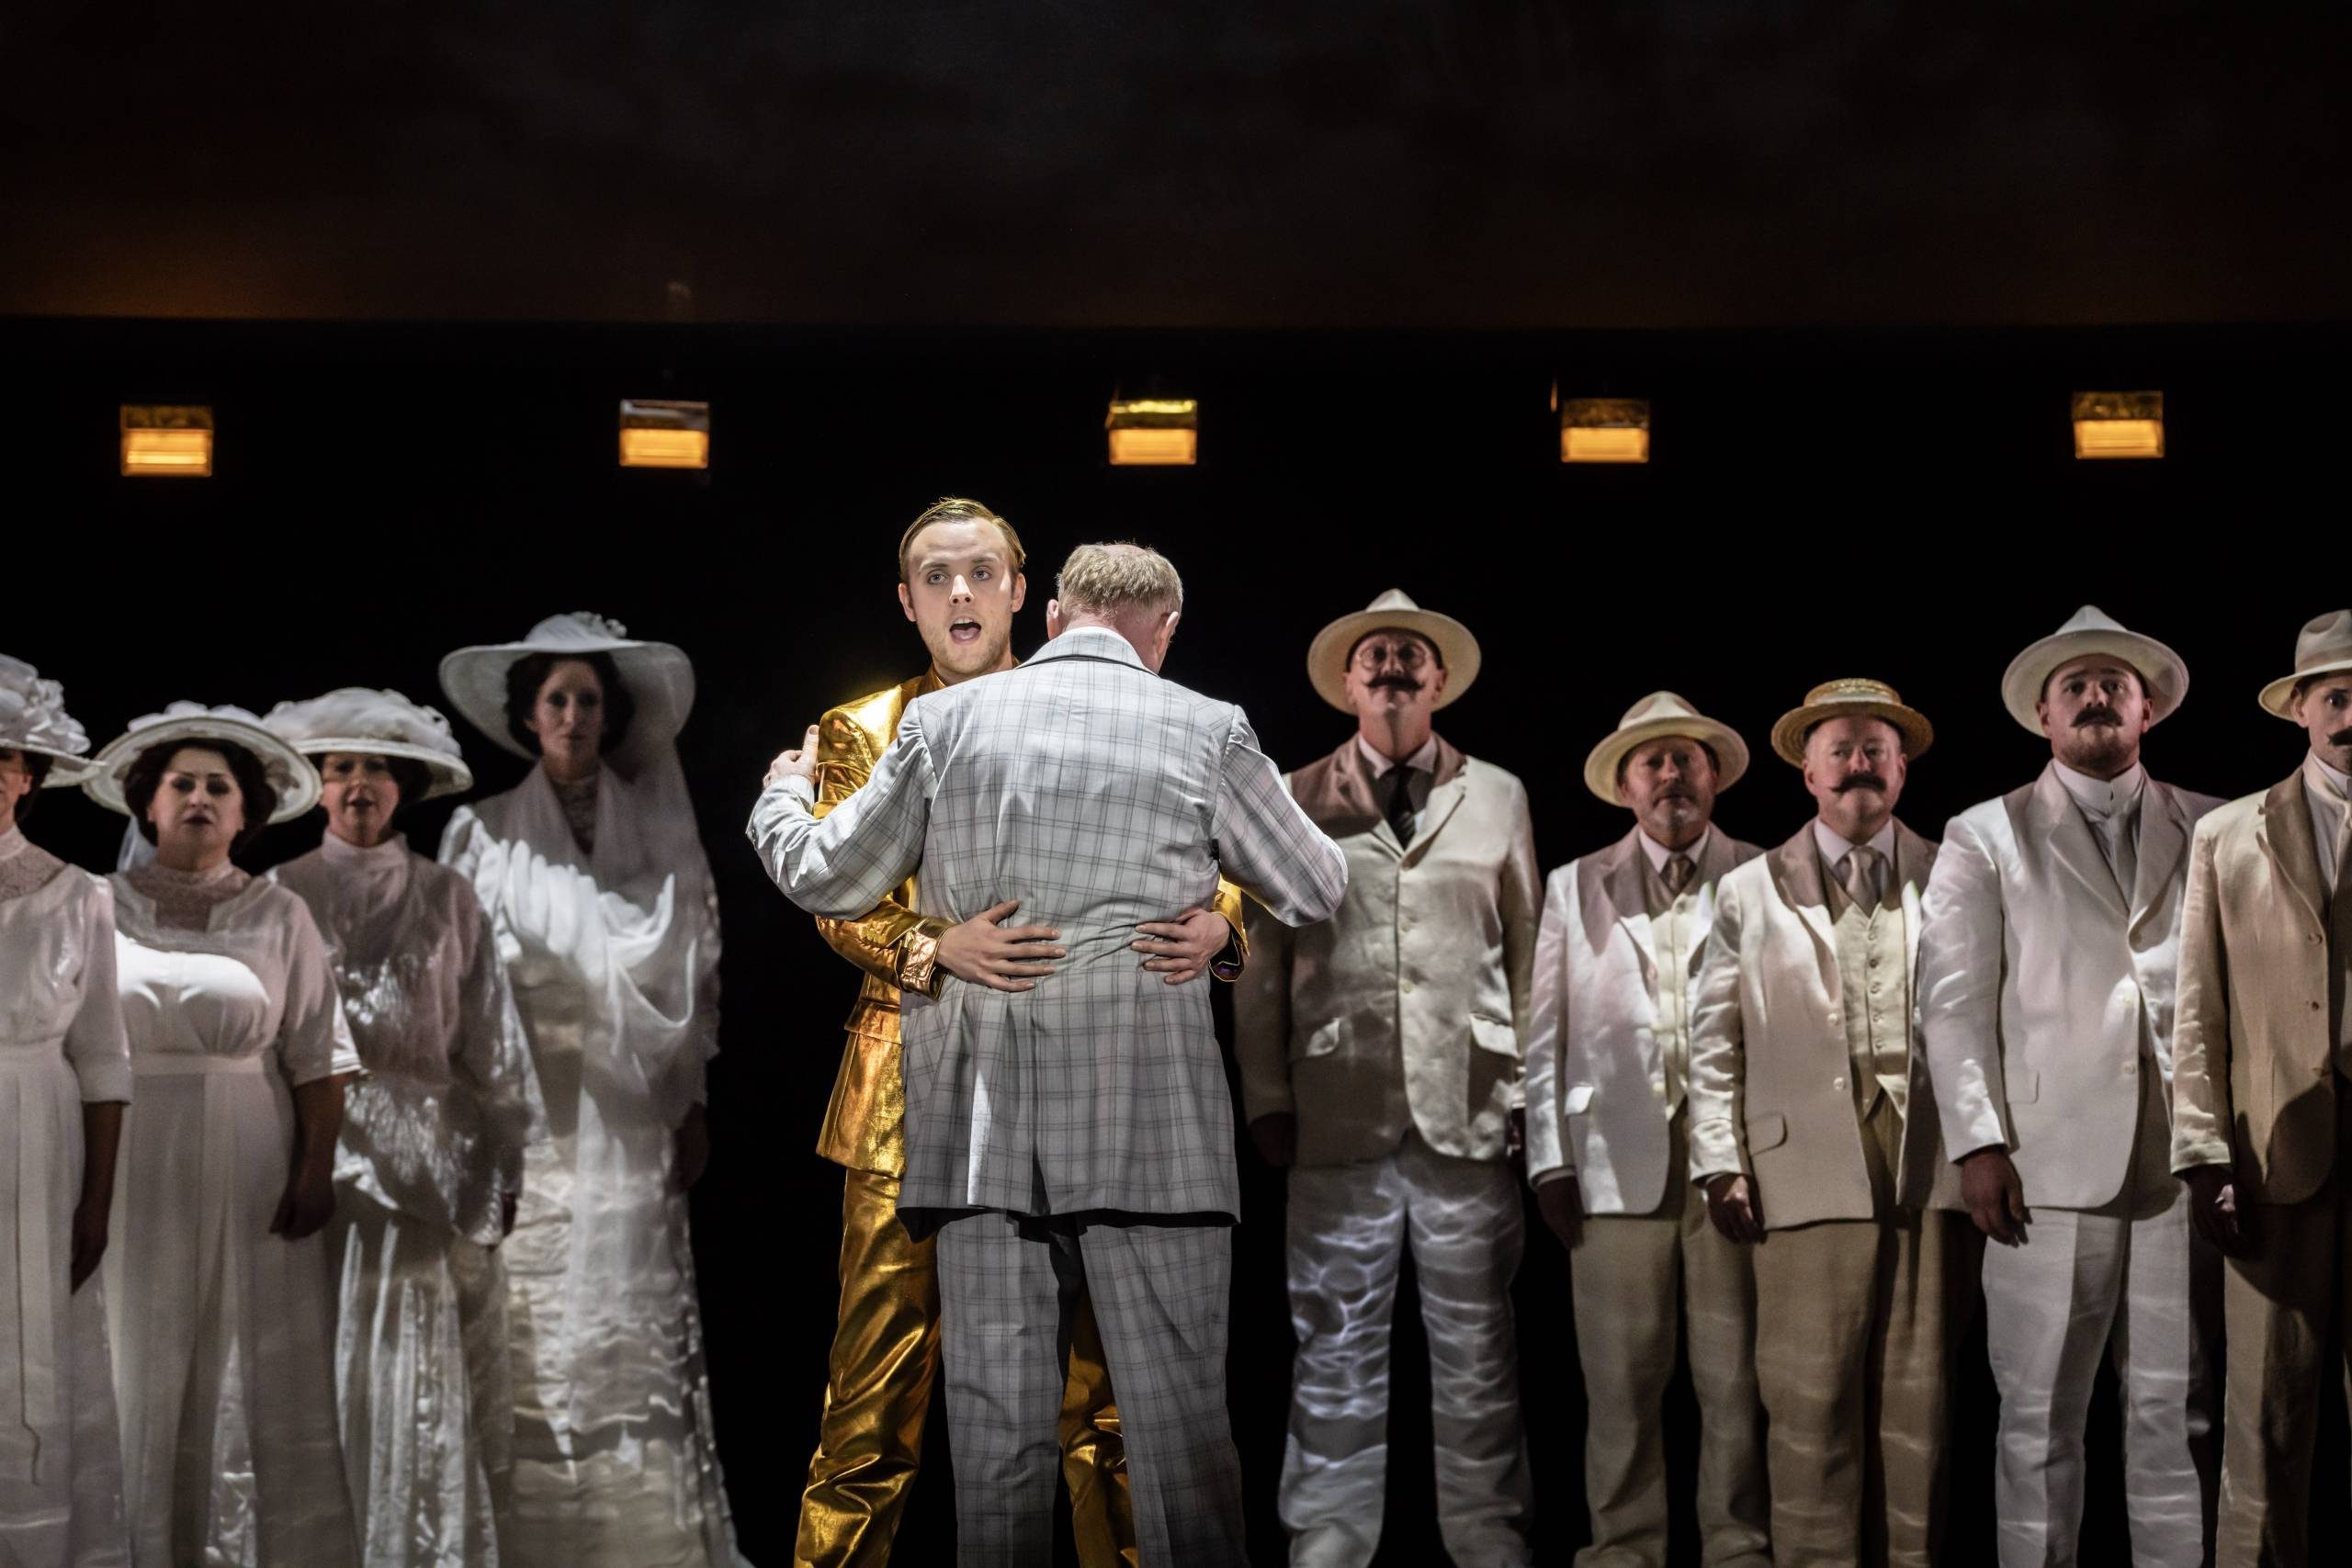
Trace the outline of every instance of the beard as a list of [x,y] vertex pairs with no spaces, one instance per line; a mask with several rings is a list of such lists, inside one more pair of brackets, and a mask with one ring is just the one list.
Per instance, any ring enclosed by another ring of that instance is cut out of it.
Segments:
[[2128,766],[2136,752],[2136,742],[2119,728],[2075,728],[2062,731],[2055,749],[2058,760],[2081,772],[2101,776]]

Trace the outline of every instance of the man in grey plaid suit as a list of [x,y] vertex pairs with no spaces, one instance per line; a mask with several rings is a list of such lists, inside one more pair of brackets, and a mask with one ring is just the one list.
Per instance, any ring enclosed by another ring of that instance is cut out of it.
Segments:
[[807,911],[837,919],[858,916],[921,867],[922,912],[955,919],[1018,897],[1023,921],[1058,928],[1067,961],[1023,992],[948,983],[936,1001],[909,995],[903,1026],[907,1157],[899,1213],[919,1234],[935,1230],[962,1562],[1022,1567],[1048,1560],[1071,1310],[1081,1287],[1091,1293],[1123,1416],[1137,1542],[1144,1563],[1184,1568],[1244,1562],[1239,1476],[1224,1404],[1231,1224],[1238,1212],[1229,1095],[1204,991],[1161,983],[1130,951],[1136,925],[1208,899],[1221,872],[1290,925],[1329,919],[1346,889],[1345,855],[1298,808],[1239,709],[1157,678],[1181,612],[1182,584],[1165,558],[1136,546],[1080,546],[1062,570],[1046,619],[1051,641],[1022,666],[918,698],[868,783],[820,821],[811,813],[813,740],[778,758],[748,829],[777,885]]

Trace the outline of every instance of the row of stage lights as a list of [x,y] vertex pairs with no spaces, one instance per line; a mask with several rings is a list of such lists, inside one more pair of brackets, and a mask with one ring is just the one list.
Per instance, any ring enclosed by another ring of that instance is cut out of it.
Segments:
[[[120,407],[121,473],[138,477],[209,477],[213,471],[215,427],[209,405],[125,405]],[[707,469],[711,457],[710,404],[707,401],[623,399],[618,409],[618,463],[624,468]],[[1105,419],[1108,461],[1116,466],[1186,466],[1198,462],[1199,405],[1196,399],[1113,399]],[[1643,464],[1649,461],[1651,417],[1647,400],[1561,397],[1553,394],[1560,434],[1560,461],[1571,464]],[[2079,459],[2157,458],[2165,455],[2162,392],[2076,392],[2072,407],[2075,456]]]

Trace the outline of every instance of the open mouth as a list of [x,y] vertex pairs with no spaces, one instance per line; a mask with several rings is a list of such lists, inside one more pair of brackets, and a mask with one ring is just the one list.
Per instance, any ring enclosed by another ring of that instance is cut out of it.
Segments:
[[951,642],[958,646],[967,646],[978,641],[982,633],[982,628],[978,621],[967,618],[960,618],[950,623],[947,630]]

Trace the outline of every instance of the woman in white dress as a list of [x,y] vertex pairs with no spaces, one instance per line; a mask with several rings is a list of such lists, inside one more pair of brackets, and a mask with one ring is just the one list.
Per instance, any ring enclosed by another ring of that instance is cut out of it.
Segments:
[[461,649],[443,660],[441,681],[458,711],[503,747],[538,761],[520,786],[457,811],[442,842],[441,860],[469,877],[497,930],[545,1098],[549,1136],[528,1150],[520,1219],[507,1245],[516,1399],[514,1470],[501,1543],[507,1568],[729,1568],[738,1561],[714,1440],[684,1196],[708,1157],[703,1108],[706,1063],[716,1053],[718,918],[707,868],[673,742],[693,703],[692,666],[674,646],[628,639],[622,627],[592,615],[566,615],[540,623],[523,642]]
[[358,1068],[315,924],[299,897],[238,869],[229,859],[268,822],[306,811],[320,791],[312,765],[243,711],[178,703],[107,745],[84,789],[103,805],[129,815],[156,852],[152,863],[112,877],[117,919],[117,980],[135,1082],[104,1271],[123,1437],[125,1508],[136,1562],[213,1568],[346,1568],[356,1560],[334,1404],[331,1295],[321,1229],[334,1210],[333,1166],[344,1076]]
[[[492,1250],[512,1226],[538,1095],[494,934],[466,879],[411,850],[393,824],[403,806],[470,788],[472,779],[444,716],[393,692],[347,688],[273,709],[264,723],[320,766],[328,826],[319,849],[279,866],[271,875],[302,898],[319,926],[366,1076],[350,1089],[336,1157],[336,1215],[326,1235],[339,1290],[335,1358],[345,1466],[366,1568],[496,1568],[494,1488],[503,1481],[513,1423],[501,1272]],[[479,1409],[469,1365],[492,1374]]]
[[122,1568],[129,1561],[121,1512],[120,1457],[101,1286],[89,1282],[106,1251],[117,1145],[132,1077],[116,992],[112,902],[106,885],[28,842],[17,827],[40,788],[78,783],[88,766],[86,735],[63,711],[61,688],[21,661],[0,655],[0,1237],[13,1236],[0,1291],[0,1562],[15,1568]]

